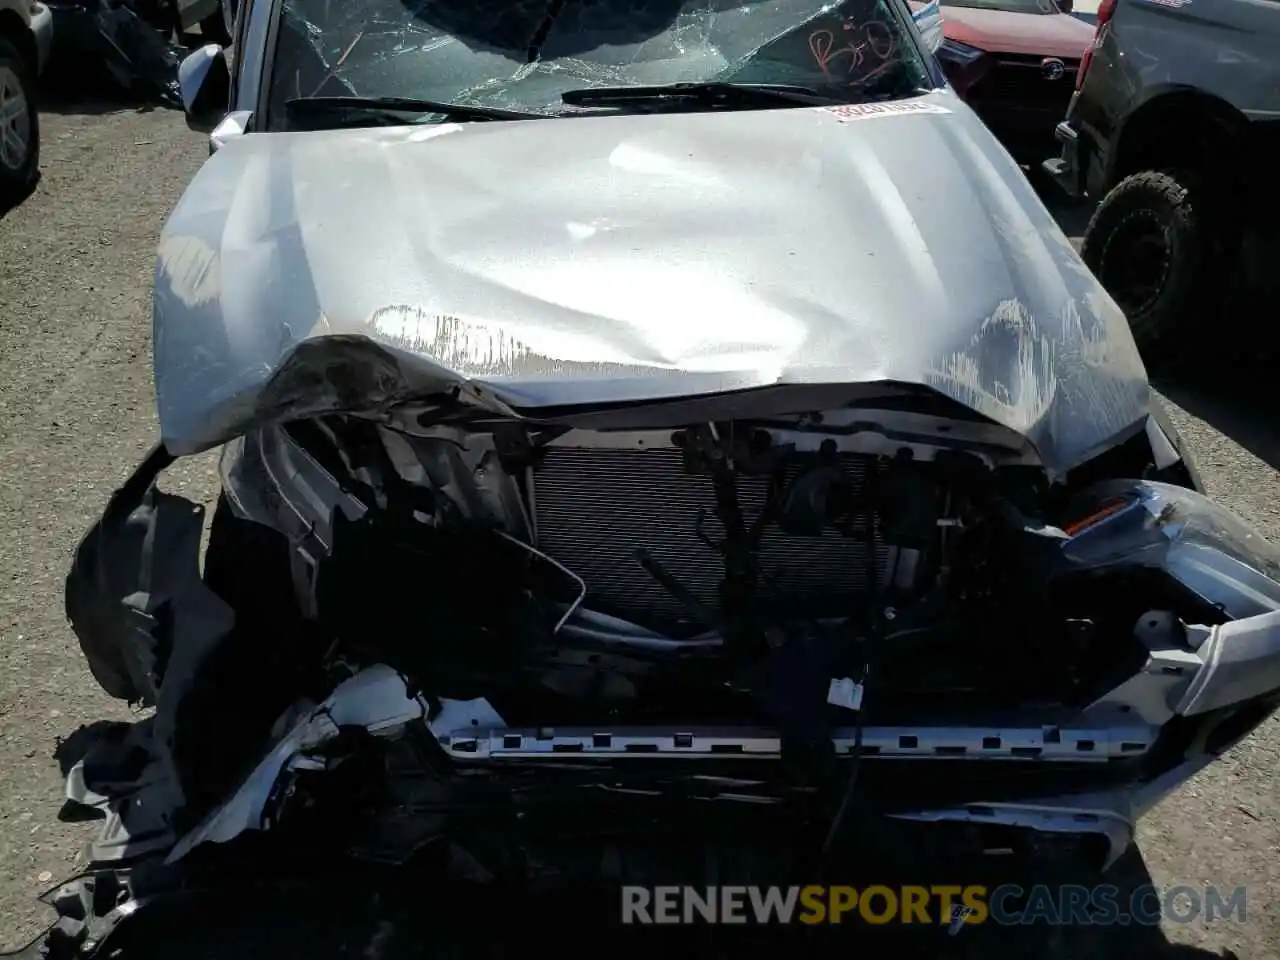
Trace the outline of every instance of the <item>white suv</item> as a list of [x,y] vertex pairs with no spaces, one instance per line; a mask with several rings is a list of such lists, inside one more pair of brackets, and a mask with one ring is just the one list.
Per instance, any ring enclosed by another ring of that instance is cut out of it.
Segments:
[[0,212],[21,200],[36,182],[39,164],[39,124],[34,99],[36,81],[47,59],[52,39],[52,16],[48,6],[32,0],[0,0]]

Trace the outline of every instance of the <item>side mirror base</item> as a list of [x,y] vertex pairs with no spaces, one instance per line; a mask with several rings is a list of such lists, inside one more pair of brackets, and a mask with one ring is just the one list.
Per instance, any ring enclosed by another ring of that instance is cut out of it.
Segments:
[[180,64],[178,74],[179,88],[189,128],[209,133],[228,112],[231,82],[230,71],[224,51],[220,45],[210,43],[190,53]]
[[209,134],[210,150],[211,154],[229,142],[245,134],[254,117],[252,111],[232,111],[222,118]]

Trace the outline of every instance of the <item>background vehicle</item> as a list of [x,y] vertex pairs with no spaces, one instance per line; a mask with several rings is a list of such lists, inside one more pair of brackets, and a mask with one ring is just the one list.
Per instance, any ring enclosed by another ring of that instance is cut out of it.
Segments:
[[1099,7],[1096,38],[1081,66],[1069,111],[1057,130],[1062,154],[1044,166],[1070,193],[1102,200],[1086,232],[1081,254],[1125,311],[1138,341],[1151,346],[1197,320],[1217,322],[1231,292],[1260,293],[1275,282],[1280,194],[1274,182],[1280,147],[1280,4],[1273,0],[1105,0]]
[[21,200],[38,178],[40,145],[36,95],[37,79],[47,59],[52,37],[52,20],[49,9],[43,4],[29,0],[0,0],[0,211]]
[[1072,96],[1074,75],[1093,34],[1090,27],[1070,14],[1072,3],[1058,4],[1051,0],[947,0],[942,5],[944,41],[937,54],[952,85],[1020,163],[1038,164],[1054,150],[1053,132]]

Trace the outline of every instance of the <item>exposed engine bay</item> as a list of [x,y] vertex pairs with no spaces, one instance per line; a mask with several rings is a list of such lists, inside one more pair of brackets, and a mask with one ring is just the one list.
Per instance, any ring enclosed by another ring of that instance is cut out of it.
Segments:
[[[380,415],[327,416],[254,431],[224,449],[222,497],[198,574],[200,512],[153,483],[171,457],[157,452],[122,489],[82,547],[68,585],[68,610],[97,677],[113,695],[157,706],[153,717],[98,739],[71,770],[68,799],[108,817],[95,860],[158,856],[163,872],[216,869],[271,862],[433,863],[474,880],[535,886],[689,879],[716,847],[720,870],[768,882],[815,875],[853,844],[863,850],[900,830],[960,831],[980,851],[994,834],[1083,840],[1100,866],[1127,847],[1136,813],[1274,709],[1280,673],[1271,649],[1280,592],[1248,529],[1209,510],[1199,493],[1153,480],[1109,480],[1152,446],[1150,430],[1090,465],[1093,473],[1052,482],[1018,434],[949,406],[907,400],[810,415],[600,428],[495,418],[458,406],[402,406]],[[690,829],[699,837],[698,866],[677,856]],[[119,626],[105,595],[130,613]]]
[[[670,430],[591,431],[477,420],[417,426],[411,413],[379,425],[356,417],[307,421],[251,436],[228,466],[227,489],[244,516],[294,537],[309,528],[312,540],[293,555],[292,576],[302,613],[355,662],[385,662],[451,700],[485,697],[514,725],[764,722],[808,743],[851,715],[826,699],[831,679],[860,677],[875,658],[878,712],[941,717],[957,709],[988,710],[1031,699],[1068,706],[1099,692],[1089,670],[1097,648],[1135,653],[1134,624],[1154,599],[1073,594],[1060,548],[1067,535],[1048,518],[1065,515],[1020,439],[992,426],[907,412],[853,410],[774,421],[705,423]],[[271,485],[241,479],[253,468],[311,479],[277,486],[286,500],[269,515],[248,496]],[[1204,618],[1183,600],[1182,616]]]

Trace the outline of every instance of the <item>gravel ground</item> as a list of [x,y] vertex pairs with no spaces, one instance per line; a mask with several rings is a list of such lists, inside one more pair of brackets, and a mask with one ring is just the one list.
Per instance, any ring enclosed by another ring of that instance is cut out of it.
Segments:
[[[166,214],[205,155],[205,143],[173,113],[78,104],[44,113],[44,178],[34,196],[2,220],[0,239],[0,474],[6,478],[0,497],[0,808],[0,917],[6,918],[0,944],[25,943],[49,918],[32,898],[81,865],[87,829],[56,821],[62,786],[51,756],[57,738],[94,719],[124,717],[128,710],[102,693],[88,674],[62,612],[62,578],[77,540],[156,435],[149,358],[149,303],[155,239]],[[1138,947],[1106,930],[1094,934],[1085,948],[1093,954],[1204,956],[1228,949],[1249,960],[1280,957],[1278,798],[1272,778],[1280,748],[1280,720],[1275,720],[1154,812],[1141,826],[1141,857],[1126,862],[1125,871],[1141,882],[1147,870],[1156,883],[1248,887],[1247,922],[1165,926],[1163,937]],[[1213,390],[1183,385],[1168,388],[1174,418],[1199,459],[1212,493],[1260,526],[1273,540],[1280,537],[1280,436],[1221,384]],[[188,463],[174,483],[188,495],[206,500],[214,489],[213,461],[208,456]],[[1079,213],[1067,215],[1069,232],[1079,227]],[[1079,942],[1065,955],[1081,955]]]

